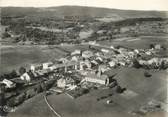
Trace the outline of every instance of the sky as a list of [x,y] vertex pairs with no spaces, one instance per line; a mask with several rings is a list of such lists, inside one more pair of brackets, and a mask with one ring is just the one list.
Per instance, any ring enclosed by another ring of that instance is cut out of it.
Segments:
[[0,6],[11,6],[28,7],[46,7],[55,6],[72,5],[89,6],[99,7],[112,8],[123,9],[140,10],[162,10],[168,11],[168,0],[0,0]]

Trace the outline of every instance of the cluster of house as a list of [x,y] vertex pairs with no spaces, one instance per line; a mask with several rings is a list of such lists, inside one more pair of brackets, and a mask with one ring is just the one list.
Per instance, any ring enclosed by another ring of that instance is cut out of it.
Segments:
[[[110,69],[109,67],[104,64],[104,58],[101,57],[100,53],[96,53],[92,51],[88,50],[83,51],[79,50],[76,50],[72,52],[70,56],[64,58],[60,58],[60,59],[54,62],[49,62],[38,64],[31,64],[30,66],[30,70],[34,77],[42,76],[47,73],[54,72],[65,74],[64,73],[78,72],[82,77],[81,81],[84,82],[82,81],[97,83],[104,85],[108,85],[109,84],[109,80],[107,75],[103,74],[106,71]],[[75,82],[73,78],[62,77],[57,80],[57,86],[63,88],[64,88],[71,85],[72,86],[74,86],[74,82]],[[21,80],[25,80],[28,82],[30,82],[32,78],[31,79],[31,75],[27,72],[24,72],[20,77]],[[111,65],[113,64],[111,63],[110,63]]]
[[[89,45],[93,46],[87,50],[82,51],[78,49],[71,52],[71,54],[63,58],[61,58],[53,62],[49,62],[37,64],[32,64],[30,65],[30,69],[31,73],[27,72],[23,73],[20,77],[21,80],[26,80],[24,81],[30,82],[32,78],[32,76],[35,77],[43,76],[49,73],[52,73],[51,77],[57,77],[56,73],[60,73],[62,74],[67,73],[78,72],[81,76],[81,82],[89,82],[96,83],[104,85],[108,85],[111,83],[109,77],[104,73],[112,68],[114,68],[120,66],[125,66],[129,67],[133,65],[133,59],[137,59],[140,65],[152,65],[159,66],[165,64],[163,65],[168,65],[168,58],[153,58],[146,60],[142,59],[144,55],[145,56],[151,56],[155,54],[155,50],[154,48],[146,50],[140,49],[130,49],[122,47],[116,47],[112,46],[108,47],[103,47],[98,44],[97,45],[94,41]],[[75,82],[73,78],[72,77],[68,78],[64,77],[60,77],[57,81],[58,88],[59,87],[64,88],[68,86],[74,87]],[[156,49],[160,49],[158,45]],[[97,47],[94,46],[96,45]]]
[[[102,79],[99,77],[105,77],[100,75],[109,70],[113,67],[122,66],[132,66],[134,61],[132,60],[137,59],[140,65],[153,65],[154,63],[159,66],[160,65],[164,62],[164,64],[168,64],[168,58],[152,58],[147,60],[143,60],[142,57],[145,56],[149,56],[149,57],[155,54],[155,49],[160,49],[160,46],[158,45],[157,44],[155,48],[149,49],[143,50],[145,49],[130,49],[123,47],[116,47],[112,46],[104,48],[104,47],[99,47],[99,44],[97,44],[94,42],[90,43],[91,46],[92,44],[92,48],[83,51],[78,49],[73,51],[70,55],[64,58],[61,58],[55,62],[50,62],[39,64],[33,64],[30,66],[30,70],[32,71],[35,76],[38,75],[42,75],[48,72],[54,71],[65,72],[74,71],[79,72],[86,77],[87,82],[88,80],[88,76],[94,76],[93,79],[95,79],[94,77],[98,78],[96,79]],[[25,79],[29,81],[30,79],[26,73],[21,76],[21,79]],[[99,48],[94,48],[94,45],[98,46]],[[106,83],[101,83],[104,84]]]
[[139,60],[139,64],[143,66],[149,66],[155,68],[159,68],[163,67],[163,69],[166,69],[168,66],[168,58],[152,58],[148,60]]

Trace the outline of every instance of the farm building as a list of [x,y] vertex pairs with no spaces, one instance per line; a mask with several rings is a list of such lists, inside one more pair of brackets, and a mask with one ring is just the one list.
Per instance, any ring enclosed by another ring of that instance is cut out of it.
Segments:
[[87,82],[96,83],[104,85],[108,85],[109,83],[109,79],[107,75],[101,75],[99,78],[96,74],[92,73],[88,73],[85,78],[86,83]]

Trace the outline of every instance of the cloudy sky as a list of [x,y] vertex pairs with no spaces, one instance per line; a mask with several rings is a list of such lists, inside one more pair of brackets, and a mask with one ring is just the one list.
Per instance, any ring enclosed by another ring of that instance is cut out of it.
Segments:
[[68,5],[72,5],[89,6],[103,7],[110,8],[125,9],[142,10],[164,10],[168,11],[168,0],[0,0],[0,6],[13,6],[30,7],[44,7],[55,6]]

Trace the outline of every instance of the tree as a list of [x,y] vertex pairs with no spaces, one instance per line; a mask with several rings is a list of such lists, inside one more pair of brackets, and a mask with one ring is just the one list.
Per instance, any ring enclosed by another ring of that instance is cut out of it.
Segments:
[[5,32],[2,34],[2,38],[7,38],[12,36],[8,33],[6,32]]
[[138,68],[142,67],[136,59],[134,59],[133,62],[133,67]]
[[153,49],[155,47],[154,44],[150,44],[150,49]]
[[18,75],[16,71],[14,69],[10,74],[11,77],[17,77]]
[[23,67],[20,67],[19,71],[20,75],[23,75],[26,71],[27,70]]

